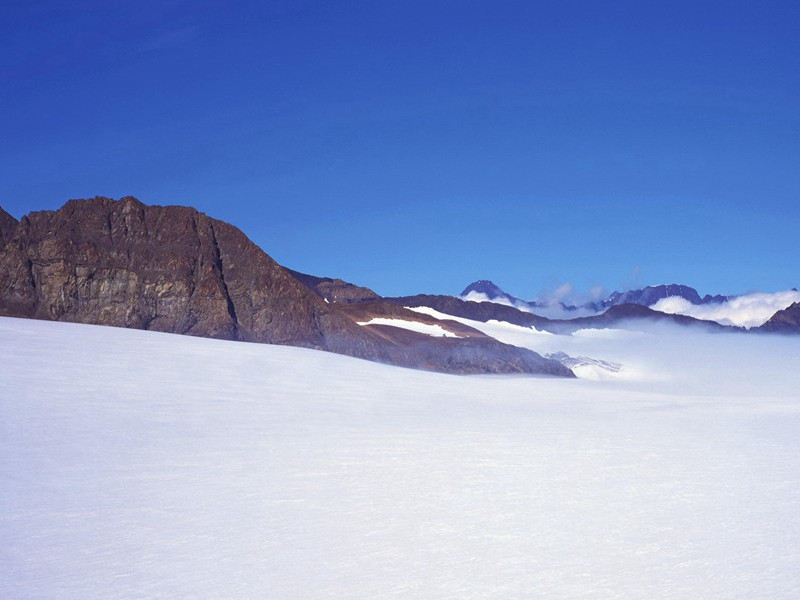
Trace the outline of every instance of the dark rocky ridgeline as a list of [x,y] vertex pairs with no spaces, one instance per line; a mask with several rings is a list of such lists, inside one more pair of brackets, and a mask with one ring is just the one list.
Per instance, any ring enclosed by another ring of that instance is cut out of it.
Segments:
[[699,304],[703,301],[695,289],[688,286],[676,284],[667,284],[669,285],[648,286],[640,289],[632,290],[625,292],[614,292],[606,299],[601,303],[605,306],[612,306],[624,304],[635,304],[649,306],[665,298],[677,296],[685,299],[694,304]]
[[726,301],[729,297],[721,295],[707,295],[701,298],[698,292],[693,288],[685,285],[675,284],[648,286],[643,288],[624,292],[615,292],[599,304],[604,307],[626,304],[636,304],[646,306],[650,306],[667,297],[680,297],[694,304],[720,303]]
[[571,319],[553,320],[509,306],[488,302],[478,302],[466,301],[450,296],[428,295],[417,295],[404,297],[386,298],[386,301],[403,306],[415,307],[426,306],[448,315],[479,321],[499,320],[525,327],[535,327],[540,330],[561,334],[567,334],[580,329],[589,328],[604,328],[620,326],[640,325],[650,323],[669,323],[687,326],[696,326],[703,329],[717,331],[741,330],[735,327],[724,326],[712,321],[706,321],[683,315],[663,313],[638,304],[624,304],[612,306],[601,314]]
[[[456,372],[497,372],[552,373],[520,349],[511,347],[504,351],[515,360],[470,350],[472,371],[457,368],[450,349],[437,358],[425,348],[419,349],[390,340],[361,325],[294,278],[235,227],[183,206],[147,206],[130,196],[119,201],[100,197],[87,200],[70,200],[60,210],[33,212],[16,223],[6,218],[1,220],[4,243],[0,248],[0,315],[116,326],[225,339],[303,346],[404,366]],[[427,347],[449,349],[451,342],[432,338]]]
[[506,305],[490,302],[484,302],[466,301],[453,296],[420,294],[415,296],[393,297],[384,298],[386,301],[400,306],[415,307],[428,307],[445,314],[477,321],[497,320],[527,327],[534,326],[538,328],[549,323],[550,319]]
[[800,302],[796,302],[788,307],[775,313],[769,320],[758,328],[759,331],[774,333],[800,333]]
[[284,267],[287,272],[321,297],[331,302],[347,303],[351,303],[375,300],[381,299],[379,295],[371,289],[355,285],[342,280],[324,277],[318,277],[302,273]]

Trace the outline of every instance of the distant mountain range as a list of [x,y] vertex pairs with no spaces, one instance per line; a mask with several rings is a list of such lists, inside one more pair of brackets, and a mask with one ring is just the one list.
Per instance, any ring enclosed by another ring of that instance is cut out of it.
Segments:
[[[497,340],[457,319],[468,319],[474,322],[500,321],[564,335],[580,329],[617,327],[638,323],[663,322],[723,332],[739,329],[682,315],[665,313],[648,308],[662,299],[677,296],[697,305],[726,301],[727,296],[701,296],[691,287],[672,284],[615,293],[592,305],[563,306],[566,311],[593,310],[596,314],[569,319],[552,319],[535,313],[544,304],[517,299],[486,279],[467,285],[460,296],[424,295],[384,298],[370,289],[335,278],[313,276],[282,267],[235,227],[185,206],[147,206],[131,196],[117,200],[101,197],[70,201],[58,210],[33,212],[18,221],[0,208],[0,315],[134,328],[233,340],[302,346],[407,367],[454,373],[520,373],[574,376],[568,365],[589,364],[558,355],[557,360]],[[800,303],[777,313],[758,331],[800,333]],[[438,318],[411,308],[439,312]]]
[[[571,305],[561,302],[557,303],[567,311],[575,311],[582,308],[593,310],[598,312],[613,306],[624,304],[635,304],[645,306],[652,306],[661,300],[670,297],[680,297],[696,305],[723,302],[727,301],[730,297],[721,295],[707,295],[701,298],[698,292],[693,288],[685,285],[673,284],[650,286],[623,292],[614,292],[604,299],[579,305]],[[508,294],[490,280],[479,280],[469,285],[461,292],[460,297],[468,300],[483,297],[489,301],[508,303],[519,308],[524,308],[534,311],[539,308],[545,308],[551,304],[539,301],[527,301]]]

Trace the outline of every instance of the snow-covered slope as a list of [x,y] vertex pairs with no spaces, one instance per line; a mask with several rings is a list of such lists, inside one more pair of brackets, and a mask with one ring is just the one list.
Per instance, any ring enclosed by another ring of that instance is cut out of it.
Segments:
[[[796,369],[800,345],[793,337],[699,335],[680,353],[667,333],[641,334],[651,355],[641,361],[642,377],[636,380],[592,381],[490,376],[462,377],[407,370],[304,349],[229,342],[102,327],[0,318],[0,598],[364,598],[797,598],[800,594],[800,386]],[[598,345],[587,355],[612,358],[636,340],[599,336],[533,336],[543,342],[561,337]],[[647,369],[672,364],[671,374]]]

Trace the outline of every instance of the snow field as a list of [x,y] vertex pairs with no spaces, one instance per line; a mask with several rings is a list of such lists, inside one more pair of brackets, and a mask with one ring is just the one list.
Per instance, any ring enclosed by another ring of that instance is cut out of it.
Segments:
[[[461,377],[407,370],[305,349],[218,341],[122,329],[0,318],[0,598],[177,598],[263,597],[312,598],[797,598],[800,589],[800,409],[795,338],[701,336],[681,352],[668,333],[650,333],[628,339],[593,337],[564,340],[607,359],[648,349],[641,379],[600,382],[523,377]],[[673,366],[669,377],[646,369]],[[571,337],[532,335],[537,340]]]

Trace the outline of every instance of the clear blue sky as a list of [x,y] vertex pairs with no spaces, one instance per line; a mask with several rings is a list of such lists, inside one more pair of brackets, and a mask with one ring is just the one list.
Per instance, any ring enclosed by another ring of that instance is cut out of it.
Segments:
[[191,205],[236,225],[282,264],[319,275],[340,276],[388,294],[427,292],[454,293],[476,278],[490,278],[517,296],[532,298],[542,289],[568,281],[580,290],[679,281],[716,294],[799,286],[798,248],[800,221],[800,2],[566,2],[225,2],[5,2],[0,5],[0,205],[18,217],[32,210],[55,208],[71,197],[135,195],[147,203]]

